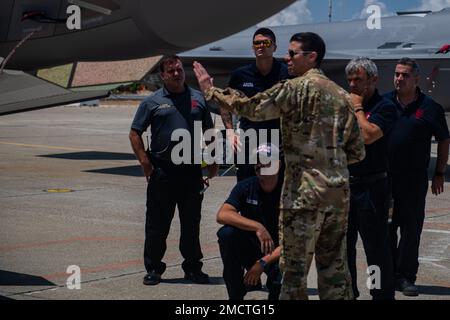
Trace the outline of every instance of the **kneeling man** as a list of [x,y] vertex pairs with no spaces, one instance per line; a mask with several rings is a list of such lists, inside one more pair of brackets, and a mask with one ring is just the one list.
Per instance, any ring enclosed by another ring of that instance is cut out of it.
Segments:
[[[267,275],[267,281],[266,285],[269,291],[269,300],[278,300],[281,286],[281,275],[278,265],[281,250],[278,239],[278,222],[281,190],[282,184],[278,174],[279,169],[278,148],[272,144],[263,144],[256,149],[257,162],[255,166],[256,176],[248,178],[237,183],[229,197],[219,211],[217,217],[217,222],[224,225],[218,232],[218,238],[221,256],[224,264],[223,276],[230,300],[242,300],[247,292],[246,287],[256,286],[260,280],[260,276],[264,271]],[[271,161],[262,161],[262,159],[271,159]]]

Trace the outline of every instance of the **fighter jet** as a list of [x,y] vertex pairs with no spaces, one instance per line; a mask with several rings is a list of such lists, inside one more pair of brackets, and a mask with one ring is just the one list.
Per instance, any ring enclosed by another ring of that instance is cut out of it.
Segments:
[[[450,97],[448,90],[450,83],[450,30],[449,26],[450,16],[450,7],[438,12],[429,12],[420,14],[403,12],[396,16],[381,18],[381,29],[369,29],[367,21],[363,19],[343,22],[281,26],[271,27],[277,37],[278,48],[274,55],[278,58],[283,58],[286,54],[290,37],[295,33],[309,31],[317,33],[323,37],[327,46],[327,52],[322,66],[326,74],[343,87],[347,87],[344,69],[350,59],[359,56],[365,56],[374,59],[379,69],[380,78],[378,82],[380,91],[385,92],[393,90],[393,78],[396,62],[399,58],[406,56],[417,60],[421,68],[421,81],[420,86],[425,93],[430,95],[450,112]],[[181,54],[186,65],[190,65],[195,60],[201,62],[213,76],[215,84],[224,88],[227,84],[231,71],[239,66],[254,61],[254,56],[251,46],[251,38],[256,28],[251,28],[224,39]],[[187,75],[189,81],[195,82],[193,73]]]
[[[74,92],[70,90],[37,78],[33,74],[36,69],[80,61],[107,61],[132,59],[185,51],[224,37],[244,29],[272,15],[291,4],[295,0],[250,0],[246,1],[230,0],[223,2],[204,0],[190,0],[186,1],[166,0],[162,1],[126,0],[1,0],[0,8],[0,115],[67,103],[107,95],[107,91]],[[79,9],[79,28],[67,23],[77,11],[67,10],[71,5]]]

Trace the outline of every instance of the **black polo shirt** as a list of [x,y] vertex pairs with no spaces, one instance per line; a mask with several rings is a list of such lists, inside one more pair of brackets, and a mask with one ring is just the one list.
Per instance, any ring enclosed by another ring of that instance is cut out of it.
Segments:
[[444,108],[429,97],[422,93],[418,87],[417,91],[418,97],[416,101],[403,108],[397,100],[395,91],[386,94],[385,97],[394,102],[398,115],[398,119],[388,139],[388,148],[390,168],[392,172],[401,172],[419,170],[426,170],[429,165],[431,149],[431,139],[433,135],[438,142],[449,138],[449,130],[445,119]]
[[249,219],[260,222],[269,232],[276,246],[278,246],[279,241],[278,236],[278,222],[280,202],[282,184],[279,182],[275,190],[270,193],[265,193],[262,189],[256,176],[238,182],[235,187],[234,187],[225,203],[232,205],[243,216]]
[[388,164],[387,145],[386,138],[390,133],[397,118],[396,106],[389,100],[381,96],[376,89],[374,94],[363,107],[365,115],[368,121],[378,126],[383,131],[383,137],[382,137],[370,145],[365,145],[366,156],[362,161],[348,166],[349,172],[351,176],[365,176],[388,171]]
[[[151,131],[151,144],[150,148],[153,155],[163,161],[170,161],[171,151],[178,141],[171,141],[171,137],[174,130],[179,129],[185,129],[189,131],[193,139],[194,137],[194,121],[201,121],[203,131],[214,127],[210,113],[207,107],[206,102],[201,92],[186,86],[184,92],[179,94],[170,93],[165,87],[156,91],[143,101],[140,105],[133,120],[131,128],[140,132],[145,132],[150,125]],[[193,140],[191,144],[193,147]]]
[[[229,87],[243,92],[247,97],[251,97],[270,88],[282,80],[289,79],[288,70],[286,64],[279,62],[275,58],[270,73],[266,75],[262,75],[258,70],[255,63],[244,66],[237,69],[232,73],[229,83]],[[280,120],[278,119],[256,122],[241,116],[240,121],[240,127],[243,131],[252,128],[256,130],[261,129],[280,129]]]

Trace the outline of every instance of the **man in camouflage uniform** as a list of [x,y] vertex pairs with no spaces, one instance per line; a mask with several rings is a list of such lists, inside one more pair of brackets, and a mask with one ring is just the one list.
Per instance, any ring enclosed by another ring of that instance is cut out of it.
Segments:
[[281,117],[282,139],[285,152],[286,172],[282,195],[280,219],[280,243],[282,247],[280,266],[283,273],[283,281],[280,299],[307,299],[307,276],[314,253],[317,267],[319,295],[321,299],[352,299],[351,280],[347,264],[346,249],[346,237],[349,202],[349,177],[347,165],[360,161],[365,157],[364,145],[354,113],[346,91],[327,78],[319,68],[325,53],[325,43],[316,33],[299,33],[292,36],[286,58],[290,74],[298,77],[281,83],[248,99],[232,89],[221,90],[212,86],[211,78],[203,67],[198,63],[194,62],[194,71],[207,100],[216,102],[226,109],[234,111],[253,120],[267,120]]

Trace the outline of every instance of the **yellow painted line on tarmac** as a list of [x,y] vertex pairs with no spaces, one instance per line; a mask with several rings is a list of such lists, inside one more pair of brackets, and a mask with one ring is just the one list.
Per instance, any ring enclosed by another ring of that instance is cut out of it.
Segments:
[[0,141],[0,144],[7,145],[19,146],[24,147],[47,149],[55,150],[74,151],[93,151],[91,150],[83,149],[66,147],[52,146],[45,145],[33,144],[16,143],[10,142]]
[[73,190],[69,189],[48,189],[43,191],[46,191],[44,192],[53,193],[66,193],[73,192]]

